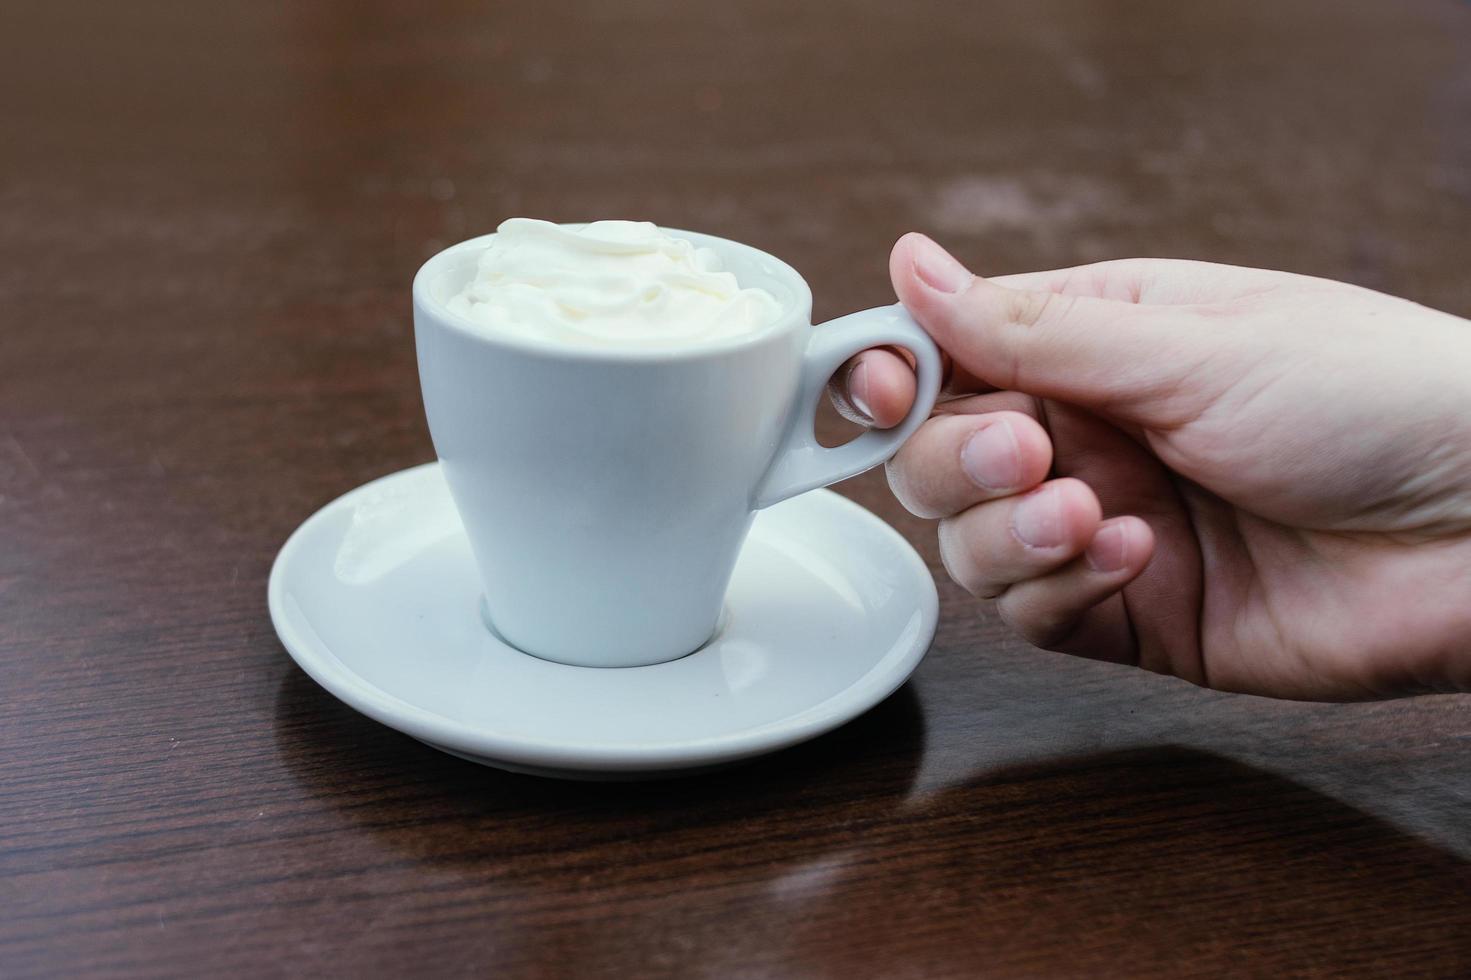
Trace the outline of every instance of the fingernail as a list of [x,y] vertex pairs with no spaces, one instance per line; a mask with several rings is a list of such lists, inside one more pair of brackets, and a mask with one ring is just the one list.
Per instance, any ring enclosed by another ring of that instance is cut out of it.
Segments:
[[963,445],[960,455],[962,469],[970,480],[983,489],[994,491],[1010,490],[1017,487],[1021,479],[1021,470],[1018,441],[1011,425],[1002,418],[972,434]]
[[1035,548],[1052,548],[1065,544],[1065,526],[1063,518],[1061,496],[1056,487],[1046,486],[1021,498],[1012,517],[1012,532],[1025,545]]
[[1124,526],[1120,524],[1111,524],[1103,527],[1099,530],[1085,552],[1087,563],[1094,570],[1100,572],[1113,572],[1126,568],[1128,556],[1128,545],[1127,536]]
[[847,383],[847,388],[849,399],[853,407],[870,421],[874,418],[868,402],[868,393],[867,364],[860,359],[849,372]]
[[974,277],[969,270],[940,246],[926,236],[919,236],[914,253],[914,265],[917,276],[933,289],[945,293],[956,293],[968,285]]

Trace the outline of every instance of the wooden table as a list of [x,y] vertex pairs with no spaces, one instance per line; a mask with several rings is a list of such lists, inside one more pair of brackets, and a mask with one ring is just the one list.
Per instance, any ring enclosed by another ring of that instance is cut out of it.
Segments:
[[[1471,975],[1471,700],[1447,697],[1375,705],[1311,706],[1205,693],[1170,679],[1031,651],[947,582],[939,636],[913,682],[862,720],[809,746],[718,776],[642,785],[569,785],[503,774],[439,754],[346,709],[304,677],[277,643],[265,609],[265,578],[277,546],[317,506],[366,480],[432,458],[417,391],[407,285],[425,256],[517,213],[560,219],[631,215],[750,241],[791,260],[812,281],[821,318],[890,300],[885,254],[901,231],[925,228],[989,273],[1139,254],[1194,256],[1347,278],[1466,315],[1471,306],[1471,7],[1455,0],[1170,2],[586,2],[23,3],[0,17],[0,976],[450,975],[755,977]],[[909,535],[942,578],[931,524],[905,515],[873,473],[841,488]]]

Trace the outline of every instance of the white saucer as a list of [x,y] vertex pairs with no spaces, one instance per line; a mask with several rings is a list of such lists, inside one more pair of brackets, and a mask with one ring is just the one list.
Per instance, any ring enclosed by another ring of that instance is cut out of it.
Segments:
[[927,567],[902,537],[873,514],[829,491],[811,491],[761,512],[740,557],[727,598],[723,629],[704,648],[680,660],[653,666],[617,669],[574,667],[537,659],[502,643],[482,622],[474,563],[437,462],[376,479],[329,504],[296,529],[275,560],[268,585],[273,624],[290,655],[317,682],[352,708],[446,752],[501,769],[572,778],[641,778],[716,766],[780,749],[829,731],[879,703],[907,679],[930,646],[937,619],[937,593]]

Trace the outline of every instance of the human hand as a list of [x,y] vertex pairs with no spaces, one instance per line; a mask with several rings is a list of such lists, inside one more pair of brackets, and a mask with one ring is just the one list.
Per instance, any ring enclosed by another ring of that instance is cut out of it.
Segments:
[[[928,238],[912,233],[896,244],[889,268],[899,298],[950,357],[949,399],[889,463],[889,481],[900,500],[917,515],[939,519],[941,554],[950,576],[976,596],[996,599],[1001,616],[1031,642],[1045,648],[1144,667],[1210,687],[1299,699],[1349,700],[1471,688],[1471,322],[1359,287],[1304,276],[1186,261],[1135,259],[987,280],[974,276]],[[906,411],[915,385],[907,363],[891,352],[869,350],[840,372],[832,394],[843,413],[870,424],[893,425]]]

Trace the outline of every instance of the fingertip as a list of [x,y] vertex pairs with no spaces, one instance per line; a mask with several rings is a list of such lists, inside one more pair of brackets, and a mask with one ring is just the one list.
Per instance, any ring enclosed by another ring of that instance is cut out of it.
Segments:
[[847,362],[828,380],[827,391],[830,401],[842,417],[854,423],[866,426],[873,424],[868,407],[865,403],[861,406],[855,404],[852,391],[856,381],[864,382],[862,367],[863,363],[863,355],[859,354]]
[[918,274],[918,258],[921,252],[936,246],[929,237],[918,232],[909,232],[898,240],[891,252],[889,269],[892,285],[899,300],[929,332],[934,333],[929,319],[938,314],[945,298],[928,286]]
[[1008,291],[975,274],[940,245],[921,233],[911,232],[900,238],[891,253],[889,270],[894,290],[901,303],[951,360],[954,373],[967,379],[964,388],[974,388],[979,384],[990,386],[987,343],[980,328],[990,321],[982,313],[999,302]]
[[1121,516],[1103,521],[1083,554],[1090,569],[1103,574],[1126,574],[1130,578],[1142,571],[1152,557],[1155,545],[1155,536],[1148,523],[1136,516]]
[[1014,498],[1009,524],[1010,536],[1031,554],[1046,556],[1048,568],[1080,557],[1096,534],[1101,516],[1101,509],[1096,496],[1086,484],[1073,478],[1062,478],[1048,481],[1029,492]]
[[858,354],[835,373],[828,386],[829,397],[840,414],[848,420],[864,426],[888,429],[904,420],[915,400],[917,385],[913,370],[904,358],[888,350],[874,348]]
[[907,415],[916,397],[916,380],[913,371],[906,361],[889,351],[876,349],[864,352],[860,357],[851,394],[855,406],[860,406],[877,428],[890,428],[900,423]]
[[904,234],[896,242],[891,251],[890,262],[891,275],[897,285],[899,279],[909,277],[914,269],[914,254],[916,249],[933,240],[919,232],[912,231]]
[[1060,496],[1060,505],[1067,525],[1071,530],[1075,539],[1081,537],[1083,544],[1095,538],[1102,519],[1102,508],[1096,493],[1088,484],[1077,478],[1063,477],[1043,485],[1055,487]]
[[993,494],[1024,492],[1045,482],[1052,463],[1053,450],[1050,438],[1045,431],[1032,417],[1016,411],[1001,411],[961,420],[971,422],[974,427],[959,444],[959,468],[974,485]]
[[1030,416],[1018,412],[1006,414],[1017,439],[1020,468],[1019,490],[1024,490],[1045,481],[1052,468],[1054,457],[1054,449],[1051,438],[1044,428]]
[[[1149,525],[1138,517],[1126,516],[1102,520],[1082,556],[1056,571],[1016,583],[1002,595],[999,607],[1002,617],[1032,643],[1045,648],[1059,649],[1107,660],[1126,660],[1133,646],[1118,609],[1108,613],[1105,603],[1132,583],[1148,564],[1155,547],[1155,537]],[[1076,637],[1076,630],[1090,622],[1095,629],[1114,623],[1110,636]]]
[[1135,575],[1143,571],[1153,559],[1157,543],[1156,535],[1148,522],[1136,516],[1129,516],[1118,519],[1128,524],[1131,544],[1130,556],[1131,566]]

